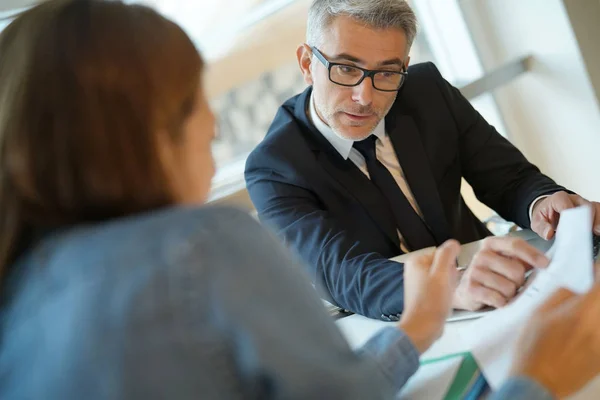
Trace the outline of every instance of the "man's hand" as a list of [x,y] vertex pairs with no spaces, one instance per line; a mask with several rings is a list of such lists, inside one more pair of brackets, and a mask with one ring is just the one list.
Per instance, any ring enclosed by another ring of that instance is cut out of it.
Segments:
[[594,377],[600,373],[600,329],[598,329],[598,315],[600,315],[600,284],[597,283],[587,295],[579,296],[565,289],[560,289],[536,311],[522,334],[514,359],[512,374],[526,376],[540,383],[558,398],[563,398],[577,392]]
[[486,306],[501,307],[514,297],[525,281],[525,273],[534,267],[546,267],[549,261],[545,255],[522,239],[506,237],[491,237],[484,240],[482,246],[471,262],[461,279],[455,294],[453,301],[454,308],[475,311]]
[[421,354],[425,351],[442,335],[445,321],[451,310],[452,298],[455,290],[457,278],[456,260],[460,250],[460,246],[458,242],[451,240],[446,242],[436,250],[428,253],[413,256],[404,263],[404,309],[399,326],[408,336]]
[[532,210],[531,229],[544,239],[549,240],[554,237],[558,225],[560,214],[562,211],[584,205],[590,205],[592,210],[593,222],[593,227],[594,233],[600,235],[600,203],[596,202],[591,202],[577,195],[572,195],[562,191],[556,193],[537,202]]

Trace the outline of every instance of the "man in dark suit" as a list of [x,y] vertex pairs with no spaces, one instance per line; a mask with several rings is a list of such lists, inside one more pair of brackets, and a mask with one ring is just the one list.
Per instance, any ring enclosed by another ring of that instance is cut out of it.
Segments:
[[[252,200],[262,221],[273,228],[308,264],[312,279],[327,297],[339,306],[372,317],[396,320],[403,307],[403,266],[387,259],[399,254],[441,244],[450,237],[465,243],[488,237],[490,233],[468,208],[460,194],[461,181],[463,177],[471,184],[478,198],[505,218],[548,238],[553,235],[560,211],[587,202],[577,195],[570,193],[543,174],[478,114],[458,90],[445,81],[432,63],[410,66],[408,53],[416,32],[416,18],[406,2],[398,0],[315,0],[309,12],[307,43],[299,47],[297,53],[299,64],[309,88],[286,102],[280,109],[265,139],[251,154],[246,165],[246,182]],[[523,241],[494,238],[486,242],[460,280],[454,301],[455,308],[474,310],[487,305],[500,307],[513,297],[524,281],[527,269],[547,264],[546,257]]]

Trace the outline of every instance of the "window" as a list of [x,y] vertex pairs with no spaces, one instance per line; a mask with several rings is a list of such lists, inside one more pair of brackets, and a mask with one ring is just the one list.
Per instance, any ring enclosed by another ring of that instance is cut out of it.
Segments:
[[[429,60],[434,61],[444,77],[455,86],[461,87],[482,77],[485,73],[459,5],[459,0],[446,0],[442,2],[434,0],[410,0],[420,22],[420,33],[430,45],[431,52]],[[471,100],[472,105],[477,109],[490,124],[494,125],[499,132],[506,137],[506,129],[502,120],[500,112],[491,93],[487,93]]]

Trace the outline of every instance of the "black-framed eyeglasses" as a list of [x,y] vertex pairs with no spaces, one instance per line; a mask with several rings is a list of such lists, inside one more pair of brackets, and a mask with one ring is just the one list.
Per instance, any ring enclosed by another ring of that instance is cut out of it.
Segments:
[[402,71],[380,70],[370,70],[351,65],[329,62],[316,47],[310,47],[314,54],[328,70],[330,81],[341,86],[352,87],[360,85],[366,77],[370,77],[374,88],[381,91],[388,92],[392,92],[400,90],[408,74],[406,70]]

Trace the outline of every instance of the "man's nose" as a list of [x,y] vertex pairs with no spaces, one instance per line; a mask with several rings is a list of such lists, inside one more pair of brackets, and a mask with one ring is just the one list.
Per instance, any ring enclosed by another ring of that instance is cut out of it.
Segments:
[[353,101],[359,104],[364,106],[368,106],[372,104],[374,89],[372,79],[371,77],[366,77],[361,83],[353,88]]

